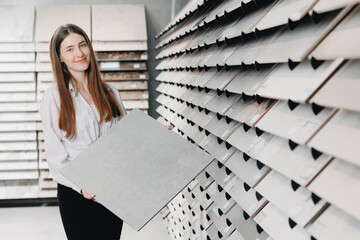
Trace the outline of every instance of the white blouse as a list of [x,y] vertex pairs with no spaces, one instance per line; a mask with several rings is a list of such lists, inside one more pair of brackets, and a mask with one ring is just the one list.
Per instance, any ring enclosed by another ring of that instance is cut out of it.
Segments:
[[[45,155],[54,181],[63,185],[71,188],[80,193],[80,188],[62,175],[59,171],[70,161],[71,161],[97,139],[120,120],[123,116],[123,115],[114,119],[114,116],[110,122],[103,121],[101,125],[97,124],[100,120],[99,114],[95,105],[89,105],[79,92],[77,92],[70,82],[69,86],[69,90],[73,99],[76,117],[76,137],[73,139],[67,139],[65,131],[59,129],[59,122],[60,100],[59,92],[56,84],[53,85],[46,90],[43,96],[40,109],[45,143]],[[111,90],[119,104],[122,113],[126,114],[126,111],[122,103],[120,95],[117,89],[112,86],[108,85],[109,89]]]

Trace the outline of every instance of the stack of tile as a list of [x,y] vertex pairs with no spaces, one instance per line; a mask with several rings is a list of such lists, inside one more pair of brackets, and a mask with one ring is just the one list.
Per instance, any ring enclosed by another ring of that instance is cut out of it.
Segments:
[[148,83],[147,85],[148,76],[146,63],[147,59],[147,37],[144,5],[123,5],[92,5],[92,38],[94,50],[96,53],[103,79],[118,89],[122,98],[124,106],[128,110],[139,108],[146,112],[148,108]]
[[358,0],[336,1],[318,0],[272,0],[254,1],[250,0],[202,1],[195,0],[190,2],[177,18],[157,36],[163,38],[156,47],[161,50],[156,59],[161,60],[156,69],[162,72],[157,77],[159,95],[156,100],[160,105],[157,109],[160,122],[175,125],[173,130],[217,159],[210,165],[162,211],[171,239],[326,239],[360,239],[360,209],[359,205],[360,168],[358,143],[360,139],[359,71],[360,51],[360,6]]
[[[37,91],[37,101],[40,103],[44,92],[50,85],[54,84],[54,78],[50,61],[49,48],[50,40],[54,32],[59,26],[71,23],[78,25],[91,37],[91,9],[90,5],[69,5],[53,6],[42,5],[37,7],[37,12],[35,32],[36,56]],[[39,171],[40,175],[39,180],[39,197],[56,197],[56,185],[52,180],[45,157],[44,146],[44,140],[40,125],[38,142],[39,146]]]
[[0,199],[33,198],[38,197],[38,157],[36,137],[36,123],[39,119],[37,111],[35,72],[35,57],[33,36],[35,9],[30,7],[14,6],[0,6],[0,28],[2,29],[0,33]]

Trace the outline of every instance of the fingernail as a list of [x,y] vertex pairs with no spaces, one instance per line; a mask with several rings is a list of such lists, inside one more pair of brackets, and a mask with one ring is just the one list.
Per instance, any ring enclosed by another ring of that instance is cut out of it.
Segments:
[[91,197],[94,197],[96,195],[92,194],[91,193]]

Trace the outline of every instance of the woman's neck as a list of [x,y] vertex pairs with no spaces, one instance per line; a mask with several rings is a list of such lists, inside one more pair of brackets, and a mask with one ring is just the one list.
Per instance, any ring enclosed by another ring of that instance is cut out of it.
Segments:
[[78,90],[87,90],[87,75],[85,71],[83,72],[71,72],[72,75],[75,79],[77,84]]

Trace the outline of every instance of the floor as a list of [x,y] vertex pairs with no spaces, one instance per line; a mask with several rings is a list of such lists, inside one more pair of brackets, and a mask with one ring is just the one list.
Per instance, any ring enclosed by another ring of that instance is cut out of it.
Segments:
[[[21,239],[26,240],[66,240],[66,238],[62,225],[58,209],[58,207],[24,207],[20,208],[0,208],[0,240],[17,240]],[[125,223],[124,224],[121,240],[168,240],[170,239],[168,235],[163,221],[160,216],[157,216],[149,222],[140,232],[137,232]]]

